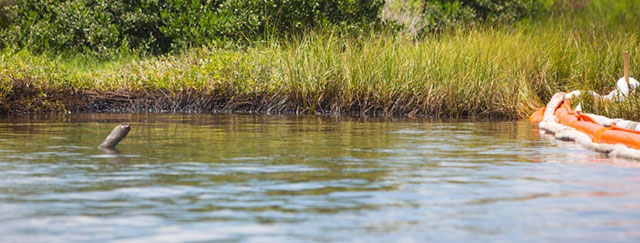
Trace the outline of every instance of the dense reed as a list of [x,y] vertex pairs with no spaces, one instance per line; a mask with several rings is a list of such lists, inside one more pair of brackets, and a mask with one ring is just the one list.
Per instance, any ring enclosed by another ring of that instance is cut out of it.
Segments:
[[[0,55],[0,109],[5,112],[64,111],[175,111],[246,111],[270,113],[341,114],[394,116],[481,117],[515,119],[525,117],[535,108],[543,105],[554,92],[578,89],[606,93],[615,87],[615,82],[622,74],[622,50],[631,52],[632,75],[640,76],[640,48],[638,41],[638,28],[634,25],[616,25],[575,14],[559,16],[552,14],[541,20],[522,21],[512,26],[461,27],[449,32],[417,39],[389,33],[371,33],[358,37],[340,35],[337,31],[321,30],[297,38],[261,42],[244,49],[226,49],[213,46],[191,49],[179,54],[156,57],[128,56],[104,62],[85,57],[65,58],[33,54],[26,50],[5,49]],[[609,108],[597,111],[634,118],[632,113]]]

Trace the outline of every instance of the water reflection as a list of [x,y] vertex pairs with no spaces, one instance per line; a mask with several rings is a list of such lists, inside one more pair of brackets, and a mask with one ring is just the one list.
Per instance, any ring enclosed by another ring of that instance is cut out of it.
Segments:
[[[90,114],[25,119],[0,118],[0,224],[0,241],[97,240],[147,241],[224,240],[275,241],[298,240],[312,241],[371,240],[379,241],[402,240],[509,240],[515,237],[533,240],[627,240],[637,237],[640,224],[640,181],[638,163],[604,157],[571,144],[545,139],[528,122],[498,122],[334,119],[309,117],[226,115],[162,115],[130,114],[120,115]],[[105,153],[96,147],[118,122],[132,124],[132,130],[119,146],[120,153]]]

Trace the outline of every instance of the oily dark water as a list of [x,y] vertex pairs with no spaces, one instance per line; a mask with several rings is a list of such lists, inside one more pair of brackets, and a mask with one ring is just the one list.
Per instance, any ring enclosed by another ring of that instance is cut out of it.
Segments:
[[[363,120],[236,115],[94,115],[67,115],[48,119],[4,117],[0,120],[0,242],[139,241],[260,241],[272,242],[295,241],[511,241],[640,241],[640,162],[608,158],[573,145],[540,137],[535,126],[526,122],[431,121],[421,120]],[[132,124],[131,134],[118,146],[120,154],[105,153],[95,147],[119,122]]]

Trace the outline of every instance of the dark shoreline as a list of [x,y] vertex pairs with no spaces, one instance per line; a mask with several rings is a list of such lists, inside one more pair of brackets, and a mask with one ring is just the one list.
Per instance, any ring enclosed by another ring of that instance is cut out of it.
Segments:
[[72,88],[40,88],[27,82],[14,81],[11,92],[1,100],[0,114],[30,114],[53,113],[169,113],[242,114],[281,115],[313,115],[333,117],[369,117],[392,118],[420,118],[435,119],[444,118],[508,120],[517,120],[518,117],[501,114],[449,114],[444,111],[430,110],[426,107],[418,111],[414,105],[398,105],[399,101],[390,107],[375,101],[362,100],[354,102],[345,108],[336,102],[339,97],[328,97],[322,100],[313,109],[302,107],[305,101],[293,98],[296,94],[257,94],[249,96],[219,95],[222,91],[206,90],[202,91],[194,90],[186,90],[175,92],[165,90],[143,91],[129,91],[125,90],[105,91],[76,90]]

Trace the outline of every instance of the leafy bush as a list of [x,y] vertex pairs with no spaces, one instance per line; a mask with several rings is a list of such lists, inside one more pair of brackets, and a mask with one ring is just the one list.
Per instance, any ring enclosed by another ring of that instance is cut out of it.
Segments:
[[167,36],[173,40],[172,44],[176,47],[182,47],[195,44],[204,44],[210,40],[226,41],[249,40],[266,35],[286,35],[307,30],[308,28],[323,25],[334,25],[349,29],[364,29],[370,25],[380,23],[379,14],[384,4],[384,0],[245,0],[230,0],[217,2],[212,6],[199,9],[195,6],[184,5],[181,0],[169,0],[172,4],[173,9],[169,11],[163,11],[161,15],[163,25],[162,30]]
[[7,16],[6,8],[10,5],[15,4],[10,0],[0,0],[0,29],[2,28],[6,28],[8,24],[9,20]]
[[394,20],[405,26],[412,34],[417,35],[427,32],[438,31],[451,28],[456,26],[478,22],[501,23],[509,23],[547,9],[553,4],[553,0],[503,0],[499,1],[489,0],[390,0],[388,5],[386,6],[384,15],[386,19]]
[[336,25],[348,28],[360,29],[371,24],[379,23],[378,14],[384,4],[383,0],[195,0],[141,0],[119,1],[97,0],[23,0],[13,4],[0,4],[0,19],[4,21],[0,26],[0,45],[5,44],[30,49],[37,52],[64,52],[89,54],[95,56],[107,57],[120,52],[130,50],[138,50],[158,54],[215,41],[244,41],[258,38],[266,34],[282,35],[304,30],[317,25]]

